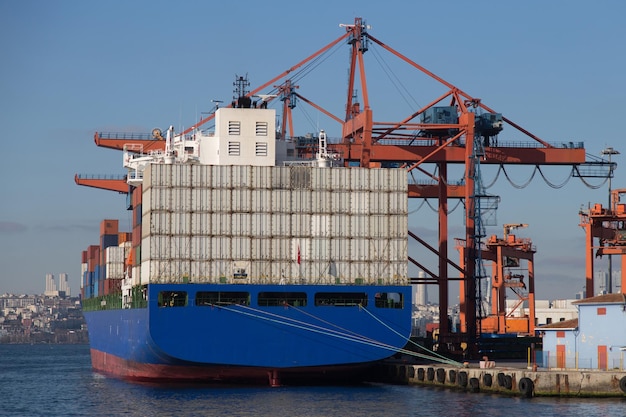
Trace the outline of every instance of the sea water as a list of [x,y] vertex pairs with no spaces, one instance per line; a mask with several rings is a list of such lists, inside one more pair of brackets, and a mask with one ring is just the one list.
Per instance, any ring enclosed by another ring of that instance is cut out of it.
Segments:
[[0,416],[255,416],[330,416],[353,417],[384,416],[456,417],[495,416],[517,417],[562,416],[572,417],[611,416],[621,417],[626,415],[626,398],[598,399],[533,398],[528,399],[487,394],[475,394],[444,389],[378,384],[363,384],[352,386],[272,387],[160,384],[133,383],[103,376],[92,371],[88,345],[0,345]]

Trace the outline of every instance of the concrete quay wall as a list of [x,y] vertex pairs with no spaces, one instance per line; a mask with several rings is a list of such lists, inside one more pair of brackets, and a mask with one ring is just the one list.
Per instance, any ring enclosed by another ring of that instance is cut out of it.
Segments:
[[537,370],[497,367],[490,368],[468,367],[455,367],[447,365],[409,365],[389,363],[381,365],[378,372],[380,379],[386,382],[427,386],[441,387],[478,392],[495,393],[525,397],[542,396],[587,397],[626,397],[626,372],[622,371],[574,370]]

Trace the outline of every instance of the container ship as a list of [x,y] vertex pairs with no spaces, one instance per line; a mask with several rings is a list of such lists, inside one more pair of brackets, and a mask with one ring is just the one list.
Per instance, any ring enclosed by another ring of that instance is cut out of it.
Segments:
[[309,159],[299,156],[294,142],[280,137],[276,128],[276,111],[251,100],[244,90],[237,90],[232,105],[215,110],[213,131],[197,129],[180,135],[172,129],[152,131],[154,139],[165,142],[164,150],[150,151],[133,142],[124,147],[123,158],[129,189],[128,209],[132,211],[132,232],[120,232],[118,220],[103,220],[100,230],[100,242],[83,251],[82,278],[83,311],[88,326],[92,364],[95,371],[126,379],[256,383],[276,385],[361,380],[376,363],[403,350],[411,333],[411,296],[407,260],[407,171],[395,168],[365,168],[344,166],[343,156],[328,151],[326,134],[322,131],[311,136],[318,149]]

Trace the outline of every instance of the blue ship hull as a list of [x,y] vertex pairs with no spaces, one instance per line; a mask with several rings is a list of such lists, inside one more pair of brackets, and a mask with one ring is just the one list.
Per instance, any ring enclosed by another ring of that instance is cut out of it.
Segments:
[[[265,285],[188,284],[149,284],[147,288],[148,307],[84,312],[89,331],[93,369],[129,379],[264,381],[274,385],[291,380],[313,381],[319,377],[348,379],[360,377],[362,371],[374,363],[391,356],[405,346],[411,330],[411,286]],[[222,303],[202,300],[202,295],[217,294],[250,294],[245,300]],[[298,302],[265,303],[259,304],[262,294],[297,294]],[[184,303],[170,304],[162,294],[173,294],[186,297]],[[395,294],[396,300],[381,300],[380,295]],[[330,295],[333,299],[324,299],[320,294]],[[362,296],[358,302],[353,299],[355,294]]]

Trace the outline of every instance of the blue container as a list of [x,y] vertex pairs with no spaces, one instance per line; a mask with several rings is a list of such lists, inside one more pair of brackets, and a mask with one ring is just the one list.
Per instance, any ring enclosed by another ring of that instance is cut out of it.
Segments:
[[100,244],[101,252],[104,252],[105,249],[112,246],[118,246],[118,234],[114,234],[116,235],[102,235]]

